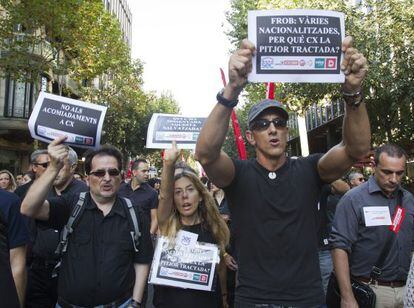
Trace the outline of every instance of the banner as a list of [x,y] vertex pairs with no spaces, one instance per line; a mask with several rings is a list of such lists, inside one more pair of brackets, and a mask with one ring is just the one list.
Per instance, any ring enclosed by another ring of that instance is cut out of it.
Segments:
[[340,66],[342,54],[341,47],[344,36],[344,14],[339,12],[318,10],[299,10],[248,11],[248,39],[256,45],[256,53],[253,59],[253,71],[248,77],[249,81],[256,82],[296,82],[343,83],[346,77],[340,70]]
[[219,261],[218,248],[216,245],[197,242],[193,244],[188,244],[193,240],[189,237],[183,237],[183,242],[177,239],[172,245],[166,237],[160,237],[157,242],[148,283],[200,290],[211,291],[212,289],[216,265]]
[[148,127],[147,136],[146,147],[149,148],[161,149],[170,148],[173,140],[177,141],[177,146],[181,149],[194,149],[200,132],[206,118],[202,117],[193,117],[170,114],[164,114],[157,113],[153,114]]
[[75,147],[88,148],[95,148],[99,147],[100,143],[102,127],[107,107],[55,95],[45,92],[41,92],[31,114],[28,124],[31,135],[34,138],[49,143],[57,137],[64,135],[68,136],[64,143]]

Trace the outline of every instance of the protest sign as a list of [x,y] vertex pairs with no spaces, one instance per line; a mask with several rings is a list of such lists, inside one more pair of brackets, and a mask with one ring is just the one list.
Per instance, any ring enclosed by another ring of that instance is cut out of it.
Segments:
[[148,148],[164,149],[171,147],[171,142],[175,140],[180,149],[194,149],[200,132],[206,118],[200,117],[193,117],[169,114],[164,114],[154,113],[148,126],[146,146]]
[[248,75],[248,80],[254,82],[301,82],[340,83],[344,82],[345,77],[340,68],[342,52],[341,45],[344,38],[344,14],[339,12],[318,10],[297,10],[252,11],[248,11],[248,39],[256,45],[256,53],[253,59],[252,73]]
[[28,124],[31,135],[34,138],[49,143],[55,138],[63,135],[67,136],[65,143],[74,147],[89,148],[95,148],[99,146],[100,142],[102,127],[106,111],[106,107],[43,92],[41,92],[30,117]]
[[171,244],[167,237],[159,237],[157,243],[149,277],[149,283],[200,290],[211,291],[212,289],[216,265],[219,261],[218,248],[216,245],[198,242],[194,245],[190,245],[185,242],[182,243],[178,241]]

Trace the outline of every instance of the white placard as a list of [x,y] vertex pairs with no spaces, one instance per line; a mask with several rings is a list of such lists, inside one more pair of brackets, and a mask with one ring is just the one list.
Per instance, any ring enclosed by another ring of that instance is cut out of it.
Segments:
[[178,148],[183,149],[194,149],[201,129],[206,119],[205,117],[194,117],[170,114],[166,114],[154,113],[148,126],[146,146],[148,148],[163,149],[171,147],[171,143],[174,139],[177,143]]
[[101,134],[104,118],[106,113],[107,107],[68,98],[44,92],[40,92],[39,96],[28,122],[29,129],[32,137],[39,140],[49,143],[56,138],[60,136],[67,136],[65,143],[73,147],[90,148],[97,148],[100,144]]
[[217,262],[219,262],[218,249],[216,245],[197,242],[194,246],[181,245],[177,242],[172,246],[167,237],[159,237],[157,243],[149,277],[149,283],[184,288],[200,290],[211,291]]
[[363,207],[363,211],[365,220],[365,223],[366,227],[374,226],[391,225],[391,220],[389,208],[386,206],[370,206],[368,207]]
[[293,10],[248,11],[248,39],[256,45],[256,53],[252,60],[253,64],[252,70],[247,79],[252,82],[291,82],[298,83],[302,82],[315,83],[344,83],[345,77],[340,68],[342,56],[341,45],[344,38],[345,27],[343,13],[333,11],[297,9]]

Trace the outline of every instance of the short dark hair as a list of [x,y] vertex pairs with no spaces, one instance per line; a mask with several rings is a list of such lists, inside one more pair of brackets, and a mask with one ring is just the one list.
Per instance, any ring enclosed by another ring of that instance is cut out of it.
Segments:
[[143,163],[148,164],[147,160],[142,158],[137,158],[139,159],[134,160],[132,167],[132,170],[137,170],[139,166],[139,164]]
[[380,156],[382,153],[386,153],[388,156],[393,157],[401,158],[403,155],[407,160],[407,154],[404,149],[397,145],[392,143],[387,143],[382,145],[375,150],[374,157],[374,161],[376,165],[378,165]]
[[103,145],[102,147],[96,150],[91,150],[86,153],[85,160],[85,170],[86,174],[89,174],[91,170],[91,165],[92,161],[95,156],[110,156],[115,157],[118,163],[118,169],[121,170],[122,168],[122,155],[120,151],[115,147],[111,145]]

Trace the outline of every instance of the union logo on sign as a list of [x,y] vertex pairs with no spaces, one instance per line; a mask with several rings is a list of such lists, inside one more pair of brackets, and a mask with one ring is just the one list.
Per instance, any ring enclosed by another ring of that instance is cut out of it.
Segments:
[[336,58],[327,58],[325,63],[325,67],[328,68],[332,69],[336,68]]
[[315,68],[324,68],[325,62],[326,61],[322,58],[316,58],[315,61]]

